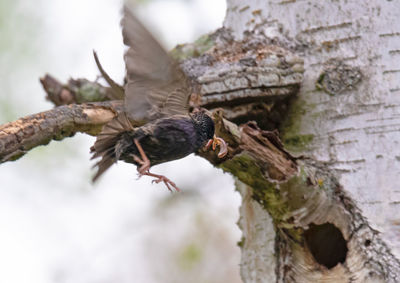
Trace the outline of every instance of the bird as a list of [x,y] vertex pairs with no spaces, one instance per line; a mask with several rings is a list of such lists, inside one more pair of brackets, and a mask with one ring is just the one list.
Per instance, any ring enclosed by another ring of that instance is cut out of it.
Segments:
[[217,146],[221,147],[217,157],[222,158],[228,153],[227,145],[223,139],[216,136],[214,122],[204,109],[196,109],[189,114],[189,98],[191,93],[188,80],[178,63],[173,59],[136,17],[125,4],[121,22],[123,41],[127,48],[124,57],[126,71],[125,84],[123,88],[114,82],[103,69],[94,51],[95,61],[100,72],[116,94],[116,97],[124,96],[124,110],[109,122],[104,125],[94,144],[91,148],[92,159],[101,158],[93,167],[97,167],[97,171],[93,178],[93,183],[110,167],[119,160],[136,164],[139,178],[146,175],[155,178],[152,182],[158,183],[163,182],[170,191],[181,191],[174,182],[162,175],[151,173],[149,168],[154,165],[182,158],[203,148],[207,151],[211,146],[214,151]]

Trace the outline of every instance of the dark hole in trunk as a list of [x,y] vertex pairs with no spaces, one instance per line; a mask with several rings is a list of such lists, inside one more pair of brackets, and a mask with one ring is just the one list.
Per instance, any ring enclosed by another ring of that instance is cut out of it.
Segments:
[[311,224],[309,229],[305,231],[305,238],[307,245],[313,256],[316,261],[320,264],[330,269],[337,265],[339,263],[344,263],[346,259],[347,252],[348,250],[346,241],[343,236],[340,230],[334,225],[329,223],[324,224],[320,225]]

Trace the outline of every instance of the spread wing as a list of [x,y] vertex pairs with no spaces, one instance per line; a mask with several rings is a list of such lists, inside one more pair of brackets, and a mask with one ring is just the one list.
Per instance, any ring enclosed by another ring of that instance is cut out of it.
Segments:
[[123,12],[123,18],[121,22],[124,43],[129,47],[125,54],[125,60],[127,75],[127,82],[125,88],[125,107],[129,117],[134,120],[138,121],[147,120],[153,120],[164,116],[178,114],[187,114],[188,110],[188,101],[190,93],[186,78],[176,61],[172,59],[158,42],[154,38],[150,33],[130,11],[125,5]]

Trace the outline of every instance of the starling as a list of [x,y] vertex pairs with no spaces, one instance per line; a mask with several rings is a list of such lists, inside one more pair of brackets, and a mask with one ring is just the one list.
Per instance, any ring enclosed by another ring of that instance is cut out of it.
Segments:
[[[139,176],[147,175],[155,178],[153,182],[163,182],[171,192],[174,189],[179,191],[178,187],[166,177],[161,175],[150,173],[149,168],[154,165],[182,158],[198,150],[202,147],[215,149],[218,144],[221,148],[218,157],[222,158],[227,152],[227,146],[223,140],[214,136],[214,122],[203,110],[197,110],[189,115],[188,106],[190,91],[187,78],[176,61],[172,59],[150,33],[128,9],[124,6],[121,24],[124,43],[128,48],[124,56],[126,67],[126,83],[123,90],[124,96],[124,111],[104,126],[91,149],[92,158],[102,157],[95,165],[98,170],[92,181],[97,180],[111,165],[120,160],[137,165]],[[96,64],[104,77],[116,93],[122,91],[103,70],[95,53]]]

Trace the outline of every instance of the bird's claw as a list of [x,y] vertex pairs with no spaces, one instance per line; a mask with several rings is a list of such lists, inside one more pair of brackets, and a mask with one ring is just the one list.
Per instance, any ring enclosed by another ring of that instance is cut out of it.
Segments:
[[164,183],[167,187],[170,192],[174,192],[173,191],[171,188],[171,187],[175,189],[178,192],[180,192],[180,190],[176,185],[176,184],[166,177],[161,175],[158,175],[157,178],[159,179],[152,180],[152,183],[156,183],[157,184],[161,182],[165,182]]
[[217,157],[222,158],[228,153],[228,147],[226,142],[221,138],[214,135],[213,139],[210,139],[205,146],[205,150],[208,150],[211,146],[212,144],[212,148],[215,152],[215,150],[218,144],[220,148],[220,150]]
[[138,170],[138,179],[142,177],[143,176],[148,176],[158,178],[151,181],[152,185],[154,183],[158,184],[158,183],[162,182],[166,185],[167,189],[171,192],[173,192],[173,189],[178,192],[180,192],[180,190],[176,185],[176,184],[166,177],[165,176],[156,174],[150,172],[148,171],[150,170],[145,168],[145,171],[140,171],[143,166],[140,168]]

